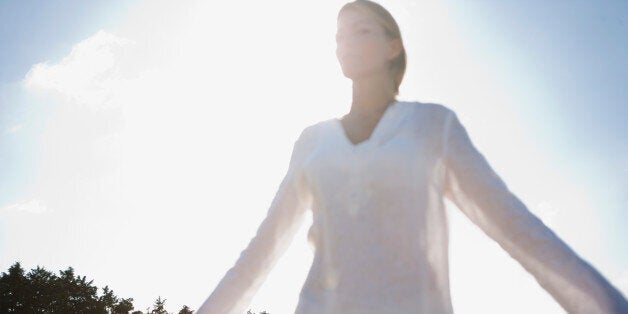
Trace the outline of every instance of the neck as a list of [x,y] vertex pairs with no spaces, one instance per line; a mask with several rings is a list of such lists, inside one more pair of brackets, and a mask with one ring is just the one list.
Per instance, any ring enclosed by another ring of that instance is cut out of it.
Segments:
[[384,112],[389,105],[393,103],[396,99],[394,92],[394,88],[392,80],[385,75],[374,75],[353,80],[352,106],[351,107],[350,114],[356,114],[362,116],[377,116]]

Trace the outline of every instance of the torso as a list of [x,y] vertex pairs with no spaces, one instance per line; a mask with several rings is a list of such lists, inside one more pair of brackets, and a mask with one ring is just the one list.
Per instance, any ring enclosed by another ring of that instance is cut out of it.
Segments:
[[[327,313],[332,314],[356,314],[387,313],[393,307],[397,313],[425,313],[452,314],[452,310],[448,284],[446,218],[440,197],[445,176],[439,164],[445,108],[429,104],[409,102],[399,102],[381,115],[373,116],[352,114],[319,123],[310,143],[300,169],[304,190],[311,191],[312,201],[311,205],[312,221],[307,238],[315,249],[311,267],[302,288],[295,314]],[[349,141],[366,141],[359,145],[350,145]]]

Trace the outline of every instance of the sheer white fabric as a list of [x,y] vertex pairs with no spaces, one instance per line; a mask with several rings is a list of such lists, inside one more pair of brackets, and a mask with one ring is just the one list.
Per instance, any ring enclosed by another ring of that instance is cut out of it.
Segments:
[[296,232],[304,220],[306,211],[311,205],[311,194],[304,184],[301,163],[307,146],[312,143],[311,134],[311,126],[302,132],[294,145],[288,169],[272,201],[265,218],[259,227],[256,234],[245,249],[241,253],[236,263],[225,275],[218,285],[196,313],[217,314],[230,314],[234,313],[245,314],[249,304],[277,261],[289,246]]
[[288,170],[256,235],[196,313],[206,314],[243,314],[270,271],[290,244],[307,211],[312,210],[313,221],[307,237],[315,249],[314,260],[300,294],[295,314],[411,313],[453,313],[449,285],[448,254],[448,225],[443,199],[450,198],[464,214],[519,262],[568,313],[628,313],[628,303],[623,295],[538,219],[508,188],[473,144],[456,114],[444,105],[413,102],[396,102],[387,109],[368,140],[355,144],[348,139],[339,120],[335,118],[306,127],[295,142]]
[[450,198],[464,214],[494,240],[525,268],[537,281],[569,313],[628,313],[628,305],[624,296],[617,290],[595,269],[580,257],[536,216],[529,212],[521,200],[511,193],[505,184],[493,170],[480,152],[473,146],[465,129],[461,124],[455,113],[449,114],[449,134],[447,158],[447,183],[446,196]]

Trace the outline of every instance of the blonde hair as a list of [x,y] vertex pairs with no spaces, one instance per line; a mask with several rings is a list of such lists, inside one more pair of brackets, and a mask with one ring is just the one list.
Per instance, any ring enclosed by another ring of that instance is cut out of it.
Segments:
[[368,10],[374,16],[377,21],[384,29],[387,36],[391,39],[399,39],[402,44],[402,49],[400,53],[396,58],[392,60],[389,69],[392,75],[394,81],[395,95],[398,95],[399,88],[404,76],[406,68],[406,54],[399,27],[397,23],[388,10],[379,4],[369,0],[355,0],[342,6],[338,14],[339,15],[344,11],[348,9]]

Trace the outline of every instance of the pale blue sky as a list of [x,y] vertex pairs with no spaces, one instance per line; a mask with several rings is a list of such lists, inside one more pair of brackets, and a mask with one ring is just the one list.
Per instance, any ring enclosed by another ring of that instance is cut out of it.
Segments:
[[[516,109],[528,118],[532,131],[536,130],[540,141],[547,141],[554,147],[556,154],[549,156],[570,171],[583,172],[583,179],[591,180],[591,185],[602,190],[605,198],[609,198],[607,215],[603,217],[619,238],[628,239],[628,231],[621,225],[628,220],[628,214],[624,205],[628,198],[625,188],[628,184],[628,38],[628,1],[603,1],[599,2],[581,1],[476,1],[472,2],[448,1],[453,11],[462,18],[460,22],[471,43],[488,56],[486,61],[495,63],[486,66],[504,68],[504,73],[517,73],[522,75],[504,76],[500,78],[524,99],[529,99],[530,103],[523,103]],[[617,252],[624,261],[628,260],[628,249],[618,241]],[[557,126],[561,128],[559,132],[552,132]]]
[[[192,1],[74,1],[0,1],[0,271],[19,259],[28,269],[38,264],[56,272],[71,265],[101,286],[110,285],[119,296],[136,298],[136,309],[144,309],[160,294],[169,299],[171,312],[185,303],[196,309],[254,232],[284,171],[292,139],[304,125],[346,112],[349,90],[333,57],[335,11],[343,2],[324,4],[272,1],[242,2],[221,5]],[[553,228],[625,291],[628,286],[627,212],[628,130],[628,2],[624,1],[381,1],[398,20],[408,51],[409,65],[400,98],[441,102],[457,110],[487,157],[532,210],[541,214],[545,207],[556,211]],[[86,55],[71,55],[73,47],[94,37],[106,47],[99,51],[91,42],[84,51],[114,65],[89,77],[87,86],[73,81],[59,88],[43,75],[30,88],[24,83],[27,73],[39,62],[49,66],[47,74],[69,67]],[[192,282],[164,273],[164,285],[145,286],[151,272],[170,270],[182,255],[191,259],[181,274],[204,280],[188,290],[179,288]],[[211,257],[201,248],[221,244],[206,223],[224,226],[236,243]],[[159,247],[169,256],[144,268],[141,261]],[[106,111],[98,104],[110,100],[124,112],[124,126],[120,128],[118,111]],[[232,144],[247,139],[257,126],[250,148]],[[301,107],[276,98],[281,92],[285,99],[302,99]],[[86,106],[67,95],[83,87],[80,95]],[[264,117],[264,107],[284,114]],[[235,224],[244,213],[251,214],[251,221]],[[126,264],[133,274],[115,273]],[[597,256],[593,241],[604,241]],[[258,122],[254,117],[274,119],[271,124]],[[311,93],[310,86],[322,87],[326,92]],[[275,299],[263,292],[258,302]],[[278,77],[263,77],[270,68]],[[105,91],[105,96],[91,94],[92,90]],[[497,116],[482,117],[488,110]],[[460,300],[459,307],[473,305]],[[446,39],[432,34],[449,34]]]
[[[34,64],[45,61],[58,61],[70,51],[73,45],[90,36],[100,29],[114,27],[138,1],[123,1],[119,0],[109,1],[54,1],[0,1],[0,41],[2,48],[0,52],[0,131],[0,159],[0,171],[6,179],[0,181],[0,207],[9,205],[29,189],[29,183],[37,178],[36,166],[33,162],[33,155],[37,154],[37,139],[47,115],[53,108],[49,104],[51,100],[34,98],[24,93],[19,84],[25,75]],[[28,127],[21,127],[21,132],[7,136],[7,130],[26,123]]]

